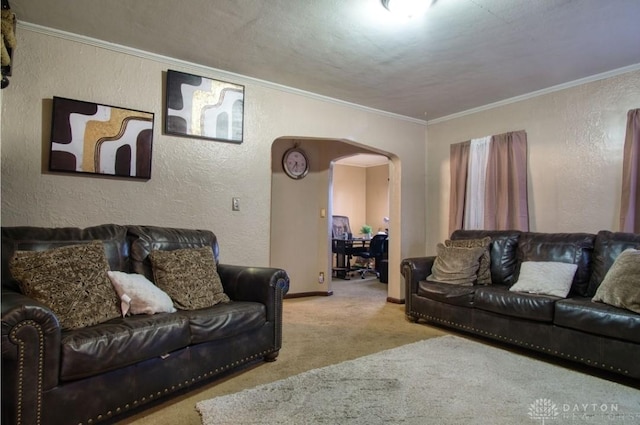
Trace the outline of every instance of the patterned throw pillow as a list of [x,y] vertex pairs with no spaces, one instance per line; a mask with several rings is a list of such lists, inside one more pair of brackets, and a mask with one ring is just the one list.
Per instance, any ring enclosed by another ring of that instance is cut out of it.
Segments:
[[478,271],[477,274],[477,284],[482,285],[488,285],[492,284],[490,265],[491,265],[491,260],[489,248],[492,239],[488,236],[481,239],[470,239],[448,240],[444,243],[446,247],[450,247],[471,248],[480,247],[484,248],[484,252],[480,258]]
[[230,302],[229,298],[223,291],[222,283],[218,274],[211,247],[179,249],[171,251],[154,250],[149,255],[152,265],[155,284],[170,296],[176,308],[184,310],[194,310],[209,307],[222,302]]
[[12,274],[19,282],[21,290],[24,294],[49,307],[57,317],[63,329],[77,329],[101,323],[119,316],[118,298],[107,275],[109,268],[102,242],[96,241],[86,244],[66,246],[44,251],[16,251],[10,262],[9,267]]
[[469,248],[459,247],[447,247],[440,242],[437,246],[437,256],[432,267],[432,272],[427,278],[428,281],[433,281],[464,286],[472,286],[477,279],[477,273],[479,265],[479,260],[484,250],[482,247]]

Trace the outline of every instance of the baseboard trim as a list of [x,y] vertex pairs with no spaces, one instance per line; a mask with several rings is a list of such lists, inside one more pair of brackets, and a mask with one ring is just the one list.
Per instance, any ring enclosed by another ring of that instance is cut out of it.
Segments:
[[405,300],[403,299],[399,299],[391,297],[387,297],[386,300],[387,302],[397,304],[405,304]]
[[302,293],[288,294],[284,296],[284,299],[297,298],[316,296],[329,296],[333,295],[333,291],[315,291],[313,292],[306,292]]
[[[288,299],[308,297],[317,296],[332,296],[334,291],[315,291],[311,292],[307,292],[291,294],[284,295],[284,299]],[[401,305],[405,304],[405,300],[391,297],[387,297],[386,300],[387,302],[397,304],[401,304]]]

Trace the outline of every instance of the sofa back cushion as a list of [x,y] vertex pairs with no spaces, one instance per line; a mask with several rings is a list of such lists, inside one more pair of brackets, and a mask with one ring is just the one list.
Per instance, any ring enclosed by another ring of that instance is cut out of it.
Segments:
[[525,232],[520,236],[517,253],[518,261],[518,273],[520,264],[525,261],[550,262],[561,262],[577,265],[570,293],[587,297],[589,281],[591,274],[591,262],[595,241],[595,235],[586,233],[543,233]]
[[132,271],[144,275],[148,279],[155,282],[152,265],[149,256],[152,250],[156,250],[173,251],[171,250],[192,248],[211,247],[217,266],[219,254],[219,248],[215,234],[209,230],[186,229],[150,226],[129,226],[128,230],[131,247],[131,263]]
[[451,240],[474,239],[481,239],[487,236],[491,238],[490,249],[491,264],[490,265],[492,284],[505,285],[511,285],[514,281],[517,262],[516,253],[519,237],[521,232],[516,230],[504,231],[468,230],[455,230],[451,236]]
[[19,287],[11,275],[8,267],[9,261],[16,251],[44,251],[70,245],[86,244],[98,240],[103,242],[106,257],[111,270],[120,271],[129,271],[129,247],[127,241],[127,228],[116,224],[105,224],[102,225],[84,228],[65,227],[53,228],[24,226],[12,227],[2,227],[2,277],[3,287],[19,292]]
[[622,252],[628,248],[640,249],[640,234],[605,231],[600,231],[596,236],[593,256],[592,257],[592,272],[588,287],[588,292],[586,296],[593,296],[616,259]]

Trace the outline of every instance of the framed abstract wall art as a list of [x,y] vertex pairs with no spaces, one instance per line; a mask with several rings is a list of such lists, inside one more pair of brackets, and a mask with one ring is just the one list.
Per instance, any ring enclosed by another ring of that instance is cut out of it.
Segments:
[[151,179],[151,163],[154,117],[153,113],[134,110],[59,97],[53,97],[53,103],[49,167],[50,171],[85,173],[144,179]]
[[175,135],[193,137],[236,143],[243,143],[244,86],[189,74],[168,69],[166,83],[166,102],[165,133]]

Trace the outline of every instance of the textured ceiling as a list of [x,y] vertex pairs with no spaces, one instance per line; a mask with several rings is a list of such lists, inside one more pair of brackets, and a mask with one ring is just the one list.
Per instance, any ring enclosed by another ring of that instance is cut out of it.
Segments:
[[365,106],[423,120],[430,120],[610,71],[640,64],[640,0],[438,0],[424,17],[402,22],[395,19],[382,7],[379,0],[181,0],[9,0],[19,21],[60,30],[271,82]]

